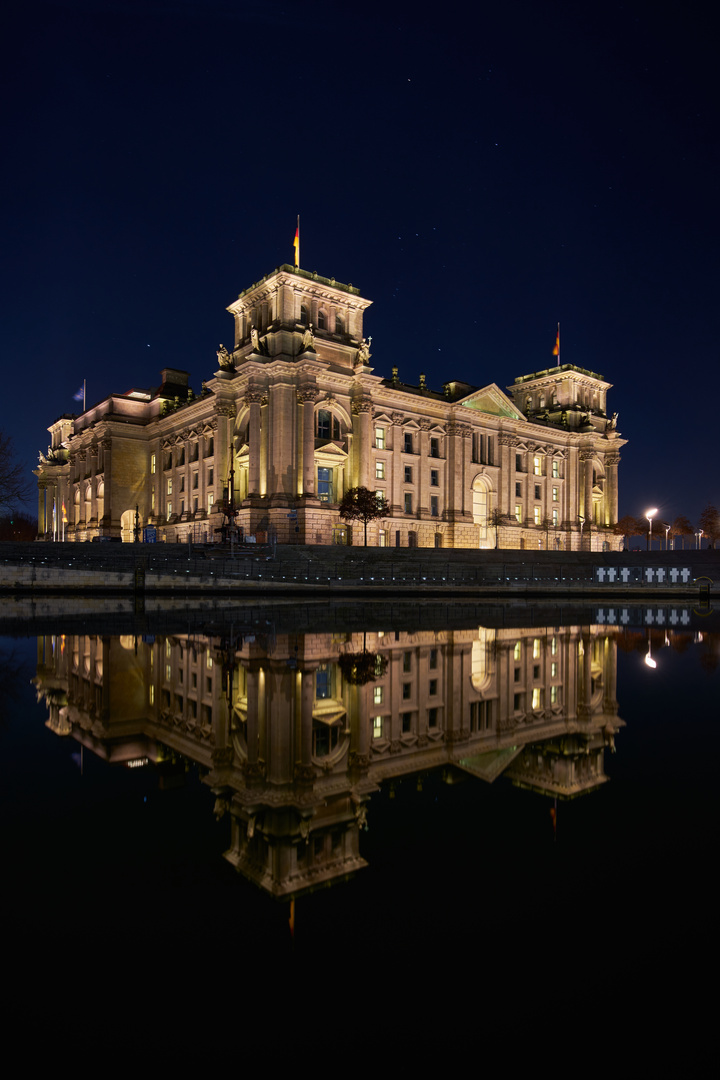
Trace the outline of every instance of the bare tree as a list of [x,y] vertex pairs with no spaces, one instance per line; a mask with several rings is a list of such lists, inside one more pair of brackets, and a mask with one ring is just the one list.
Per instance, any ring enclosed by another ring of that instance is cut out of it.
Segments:
[[341,501],[339,509],[340,517],[346,520],[358,520],[364,523],[364,546],[367,546],[367,525],[369,521],[382,517],[387,513],[387,504],[383,498],[365,487],[356,487],[348,490]]
[[612,530],[615,535],[622,536],[626,545],[631,537],[637,533],[637,523],[635,517],[630,515],[626,515],[613,525]]
[[684,550],[684,536],[693,536],[694,531],[692,525],[686,516],[680,515],[674,519],[670,529],[670,535],[673,539],[673,550],[676,536],[681,538],[681,549]]
[[498,532],[499,526],[503,524],[505,520],[505,516],[497,507],[490,510],[488,517],[488,523],[495,531],[495,549],[499,547],[498,540]]
[[699,528],[703,530],[703,535],[708,538],[711,547],[715,547],[720,536],[720,514],[714,505],[709,504],[702,512],[698,521]]
[[29,498],[30,492],[30,484],[22,465],[14,461],[14,452],[10,438],[0,432],[0,508],[12,509]]

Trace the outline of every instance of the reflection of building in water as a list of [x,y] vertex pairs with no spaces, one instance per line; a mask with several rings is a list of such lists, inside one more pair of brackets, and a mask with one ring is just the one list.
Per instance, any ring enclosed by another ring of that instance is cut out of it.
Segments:
[[[418,633],[380,632],[365,635],[285,635],[268,642],[250,637],[233,641],[175,636],[147,642],[136,638],[50,637],[39,639],[37,685],[48,701],[51,725],[113,763],[166,762],[177,754],[198,763],[205,782],[215,791],[218,815],[229,811],[233,831],[227,859],[247,876],[276,896],[294,894],[350,874],[366,864],[359,853],[359,830],[365,822],[368,799],[383,781],[447,766],[490,782],[500,775],[549,794],[569,798],[604,782],[603,751],[622,722],[616,714],[616,641],[610,628],[572,626],[552,629],[489,629]],[[364,650],[375,656],[376,677],[358,686],[344,676],[343,656]]]

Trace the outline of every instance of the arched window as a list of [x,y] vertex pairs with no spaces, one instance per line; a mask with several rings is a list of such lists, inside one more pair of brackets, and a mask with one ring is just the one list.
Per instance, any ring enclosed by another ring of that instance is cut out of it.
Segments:
[[343,315],[339,313],[336,313],[335,318],[335,333],[339,335],[345,333],[345,327]]
[[306,306],[302,305],[300,309],[300,321],[303,325],[307,326],[309,321],[308,316],[308,310]]
[[330,410],[321,409],[316,412],[317,422],[316,438],[321,439],[341,439],[340,421]]
[[322,310],[318,310],[318,319],[317,326],[318,330],[325,330],[327,326],[327,320],[325,312]]

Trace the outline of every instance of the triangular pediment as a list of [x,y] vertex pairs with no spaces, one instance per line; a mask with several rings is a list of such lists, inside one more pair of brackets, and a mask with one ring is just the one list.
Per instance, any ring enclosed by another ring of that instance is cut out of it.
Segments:
[[519,420],[525,419],[507,395],[495,384],[490,384],[457,403],[458,405],[473,409],[480,412],[495,416]]

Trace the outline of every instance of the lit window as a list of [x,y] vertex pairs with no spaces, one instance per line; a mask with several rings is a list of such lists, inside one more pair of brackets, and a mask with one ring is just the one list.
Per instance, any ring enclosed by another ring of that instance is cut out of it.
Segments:
[[553,459],[552,468],[552,478],[559,478],[560,473],[559,472],[559,462],[554,460]]
[[515,505],[515,516],[518,523],[522,523],[522,507],[519,505]]
[[551,677],[553,678],[557,677],[557,663],[552,661],[551,666]]
[[559,489],[557,486],[553,486],[552,491],[552,501],[555,502],[559,501]]
[[212,512],[212,508],[214,503],[214,496],[211,492],[208,495],[208,513]]
[[559,691],[559,686],[551,686],[551,703],[555,705],[558,701]]
[[168,501],[167,506],[167,520],[171,519],[172,513],[172,503]]
[[171,478],[170,477],[167,481],[167,494],[170,495],[172,494],[173,486],[173,482]]
[[534,688],[532,692],[532,706],[533,710],[537,710],[542,708],[543,700],[543,692],[541,688]]
[[439,486],[439,474],[438,470],[431,470],[430,475],[430,485],[435,487]]
[[154,489],[151,493],[151,511],[153,511],[154,513],[155,507],[155,492]]
[[154,685],[151,684],[149,687],[149,704],[152,705],[154,704]]
[[439,517],[439,503],[438,496],[433,495],[430,500],[431,504],[431,517]]
[[376,498],[384,503],[385,499],[385,492],[381,489],[376,489],[375,492]]
[[166,665],[166,681],[171,681],[172,676],[172,672],[171,665],[167,664],[169,665]]
[[318,467],[318,475],[317,488],[318,496],[321,502],[331,502],[333,497],[332,484],[332,476],[333,470],[329,468]]
[[383,716],[375,716],[373,719],[373,738],[377,739],[382,738],[383,730]]
[[559,525],[559,513],[557,508],[554,508],[552,514],[553,512],[553,526],[556,527]]
[[533,659],[539,659],[541,652],[541,641],[538,637],[533,640]]
[[375,445],[377,449],[384,450],[385,448],[385,427],[375,427]]
[[151,456],[150,463],[151,461],[150,468],[151,474],[155,474],[156,470],[156,455],[154,452]]
[[533,458],[533,469],[534,475],[542,475],[541,459],[538,455]]
[[551,640],[551,655],[557,655],[557,640],[554,636]]
[[541,525],[541,507],[534,507],[534,521],[535,525]]
[[383,704],[384,687],[380,686],[376,686],[373,690],[373,696],[374,704],[378,705],[379,704]]
[[389,535],[388,530],[382,529],[379,532],[379,547],[385,547],[389,546]]
[[213,660],[212,656],[208,653],[206,659],[206,667],[210,670],[213,666]]
[[375,478],[383,481],[386,477],[385,472],[385,461],[376,461],[375,466]]

